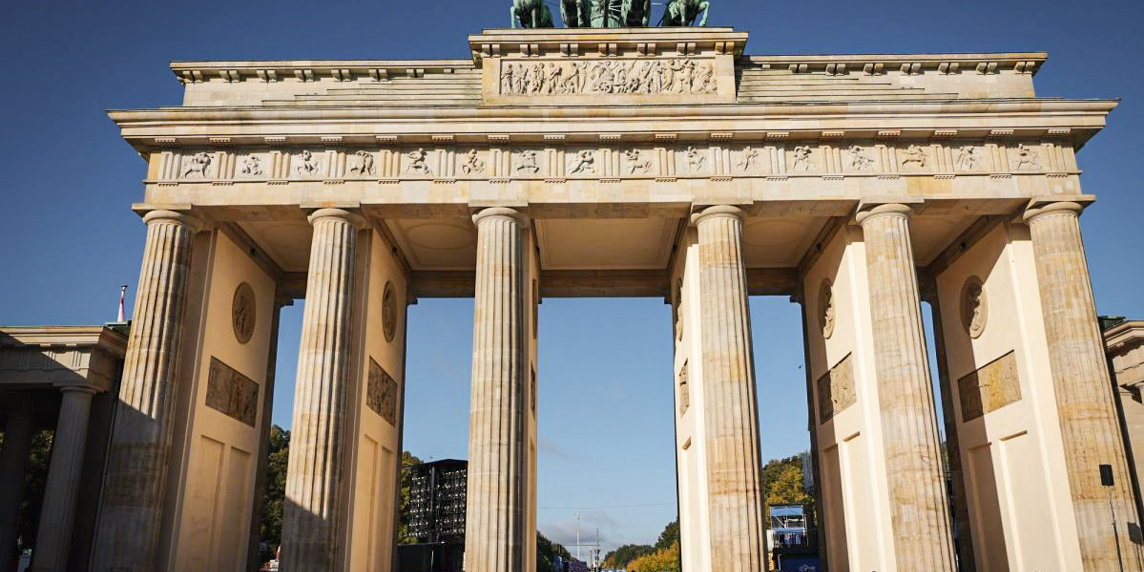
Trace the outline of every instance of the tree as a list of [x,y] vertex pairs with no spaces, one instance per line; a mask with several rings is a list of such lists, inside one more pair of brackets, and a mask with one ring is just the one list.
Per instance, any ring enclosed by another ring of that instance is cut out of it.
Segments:
[[398,544],[412,544],[417,542],[416,538],[410,535],[409,531],[410,515],[410,501],[413,467],[422,463],[420,459],[407,451],[403,451],[402,455],[400,504],[398,512]]
[[640,557],[628,563],[626,567],[629,572],[681,572],[681,558],[679,541],[675,540],[667,546]]
[[566,560],[572,557],[566,548],[559,544],[552,542],[539,532],[537,534],[537,572],[557,572],[554,563],[557,555]]
[[264,562],[274,557],[276,549],[281,543],[281,535],[285,486],[289,454],[290,432],[274,424],[270,431],[267,452],[266,492],[263,502],[260,523],[260,534],[261,544],[264,548],[261,552],[261,561]]
[[766,518],[769,523],[770,507],[774,505],[800,505],[805,507],[808,515],[814,512],[814,498],[806,493],[803,484],[803,475],[801,457],[797,455],[784,459],[774,459],[768,462],[763,468],[762,475],[764,494],[767,510]]
[[655,545],[656,550],[661,550],[668,548],[673,544],[678,544],[680,540],[680,533],[678,517],[677,519],[668,524],[661,533]]

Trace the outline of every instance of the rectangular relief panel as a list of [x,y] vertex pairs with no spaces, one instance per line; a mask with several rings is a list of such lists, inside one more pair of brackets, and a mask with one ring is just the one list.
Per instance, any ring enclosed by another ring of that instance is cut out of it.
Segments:
[[210,363],[206,400],[207,406],[249,426],[254,427],[257,418],[259,403],[258,399],[259,387],[256,382],[212,356]]
[[1010,352],[977,370],[963,377],[958,381],[958,385],[963,422],[967,422],[1020,400],[1021,396],[1020,386],[1014,352]]
[[842,360],[817,381],[820,424],[824,423],[854,404],[856,400],[852,359],[852,354],[847,354]]
[[367,406],[393,426],[396,426],[397,412],[397,395],[398,387],[396,382],[374,359],[370,357],[370,367],[367,385]]

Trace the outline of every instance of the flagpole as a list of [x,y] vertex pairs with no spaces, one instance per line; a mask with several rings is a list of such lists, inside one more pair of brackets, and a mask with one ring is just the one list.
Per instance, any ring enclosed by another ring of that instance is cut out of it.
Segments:
[[125,307],[125,295],[128,288],[128,285],[125,284],[121,286],[121,291],[118,305],[117,322],[121,323],[126,322]]

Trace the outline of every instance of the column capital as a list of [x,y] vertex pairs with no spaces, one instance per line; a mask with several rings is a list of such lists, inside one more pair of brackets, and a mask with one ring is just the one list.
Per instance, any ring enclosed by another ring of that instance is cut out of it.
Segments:
[[472,217],[473,223],[478,226],[481,221],[498,219],[505,220],[512,220],[523,226],[527,224],[529,220],[528,215],[512,208],[502,207],[489,207],[476,212]]
[[194,232],[204,229],[205,223],[203,219],[192,214],[188,211],[178,210],[157,209],[145,213],[142,218],[143,222],[148,225],[161,223],[176,224],[188,227]]
[[860,204],[857,212],[855,216],[855,222],[864,227],[866,222],[872,219],[888,215],[899,216],[907,218],[912,217],[914,210],[910,205],[902,203],[870,203],[868,204]]
[[91,395],[105,391],[107,390],[86,385],[76,384],[68,384],[66,385],[57,385],[56,388],[62,393],[82,392]]
[[364,217],[348,210],[337,208],[320,208],[308,215],[307,220],[311,225],[315,225],[319,220],[332,218],[335,219],[340,219],[352,225],[359,230],[364,227],[366,222]]
[[735,218],[742,222],[747,214],[741,208],[731,205],[714,205],[706,208],[698,212],[693,213],[690,220],[691,224],[697,226],[703,221],[718,217],[725,217]]
[[1023,214],[1023,220],[1027,223],[1031,223],[1036,219],[1044,215],[1055,213],[1062,214],[1071,214],[1078,217],[1087,205],[1076,201],[1057,201],[1053,202],[1032,200]]

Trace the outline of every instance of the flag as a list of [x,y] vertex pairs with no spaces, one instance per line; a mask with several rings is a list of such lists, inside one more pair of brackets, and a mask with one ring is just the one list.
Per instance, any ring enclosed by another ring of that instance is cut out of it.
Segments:
[[117,322],[121,323],[126,321],[125,314],[125,294],[127,290],[128,286],[126,285],[122,285],[119,300],[118,307]]

